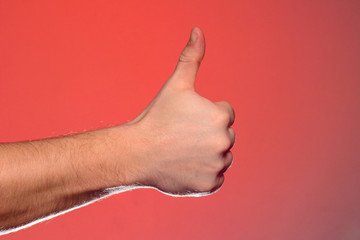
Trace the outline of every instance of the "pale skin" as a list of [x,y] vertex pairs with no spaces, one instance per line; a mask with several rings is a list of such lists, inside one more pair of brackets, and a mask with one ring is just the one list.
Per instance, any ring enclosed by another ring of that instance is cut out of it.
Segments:
[[69,136],[32,141],[0,144],[0,234],[17,230],[34,224],[45,218],[95,201],[113,193],[141,187],[151,187],[171,196],[202,196],[212,194],[220,189],[224,181],[224,173],[232,163],[233,157],[231,151],[235,141],[235,133],[231,127],[235,120],[234,110],[228,102],[212,102],[196,93],[195,88],[196,75],[205,52],[205,40],[201,29],[194,27],[190,39],[180,56],[174,72],[162,87],[153,100],[139,116],[125,124]]

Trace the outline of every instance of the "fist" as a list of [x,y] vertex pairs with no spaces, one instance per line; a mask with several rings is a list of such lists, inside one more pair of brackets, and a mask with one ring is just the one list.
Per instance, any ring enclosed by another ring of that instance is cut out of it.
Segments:
[[190,39],[180,56],[174,72],[162,87],[154,99],[138,117],[130,123],[135,125],[142,142],[141,156],[136,160],[139,167],[138,176],[139,182],[145,186],[153,187],[166,194],[176,196],[198,196],[212,194],[221,187],[224,181],[224,173],[232,163],[233,157],[230,150],[235,143],[235,134],[231,126],[235,119],[234,110],[228,102],[213,102],[201,96],[195,92],[195,83],[196,75],[205,52],[205,41],[203,33],[197,26],[192,30]]

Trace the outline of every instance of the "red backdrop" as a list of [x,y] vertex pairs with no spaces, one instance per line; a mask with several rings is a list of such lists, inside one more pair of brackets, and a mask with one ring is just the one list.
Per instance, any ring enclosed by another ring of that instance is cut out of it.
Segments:
[[199,198],[173,198],[151,189],[140,189],[119,194],[18,232],[3,236],[2,239],[211,239],[324,239],[345,240],[360,239],[360,127],[360,2],[356,0],[303,0],[299,1],[235,0],[208,1],[203,0],[163,1],[126,0],[90,1],[27,1],[14,0],[0,2],[0,142],[36,139],[91,130],[124,123],[134,118],[146,107],[173,71],[180,53],[187,41],[192,27],[199,26],[204,32],[207,44],[205,57],[197,78],[196,89],[199,94],[213,101],[225,100],[231,103],[236,113],[235,129],[237,138],[233,148],[234,164],[225,174],[225,183],[220,191],[211,196]]

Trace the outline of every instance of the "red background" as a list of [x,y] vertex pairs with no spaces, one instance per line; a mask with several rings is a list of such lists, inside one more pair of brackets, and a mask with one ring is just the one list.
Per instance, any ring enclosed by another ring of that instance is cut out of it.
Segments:
[[151,189],[140,189],[119,194],[13,234],[3,236],[2,239],[248,239],[308,239],[345,240],[360,239],[360,126],[360,2],[356,0],[305,0],[300,1],[234,0],[209,1],[201,0],[166,1],[123,0],[93,1],[28,1],[13,0],[0,2],[0,142],[36,139],[86,131],[124,123],[141,113],[173,71],[180,53],[187,41],[192,27],[199,26],[204,32],[207,45],[205,57],[197,78],[196,89],[198,93],[213,101],[225,100],[231,103],[236,113],[235,129],[237,138],[233,148],[234,164],[225,174],[225,183],[220,191],[211,196],[199,198],[173,198]]

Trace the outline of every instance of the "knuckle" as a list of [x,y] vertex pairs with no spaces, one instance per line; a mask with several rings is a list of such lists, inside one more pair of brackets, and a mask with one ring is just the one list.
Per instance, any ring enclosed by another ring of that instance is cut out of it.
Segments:
[[219,101],[221,102],[216,102],[217,107],[218,105],[218,110],[222,111],[222,112],[226,113],[227,117],[227,118],[223,120],[227,120],[226,123],[227,124],[233,124],[233,123],[235,120],[235,113],[234,109],[230,103],[226,101]]
[[233,155],[231,151],[229,151],[228,155],[229,153],[229,162],[231,163],[233,160]]
[[183,63],[187,63],[192,62],[191,59],[192,58],[188,58],[190,57],[184,53],[181,53],[180,57],[179,58],[179,62]]
[[228,110],[229,108],[230,113],[234,115],[235,117],[235,113],[234,109],[230,103],[226,101],[223,101],[223,103],[227,108]]
[[218,189],[223,185],[224,181],[224,175],[220,175],[222,176],[217,176],[212,180],[207,183],[202,190],[204,192],[208,192],[212,193]]
[[221,179],[219,180],[218,178],[220,177],[216,177],[214,178],[203,182],[198,186],[198,190],[202,192],[211,192],[218,188],[219,184],[219,181],[221,181]]
[[233,158],[231,158],[231,160],[228,166],[227,165],[227,170],[232,166],[233,162]]
[[227,171],[231,166],[233,162],[233,157],[231,156],[228,161],[226,165],[226,167],[225,171]]
[[235,130],[232,128],[228,128],[227,134],[232,142],[233,140],[234,142],[236,135]]
[[200,64],[200,60],[195,56],[191,54],[189,54],[189,51],[188,53],[186,48],[180,55],[179,59],[178,61],[182,63],[191,63],[191,64],[195,63]]
[[223,151],[228,149],[231,145],[231,141],[227,135],[222,135],[215,138],[215,149],[218,151]]
[[221,101],[222,104],[229,108],[232,108],[230,103],[226,101]]
[[211,182],[206,182],[202,183],[199,187],[199,191],[204,192],[212,191],[210,190],[213,189],[214,185],[212,182]]
[[220,187],[223,185],[224,181],[224,175],[220,175],[222,176],[217,177],[217,186]]
[[232,156],[230,155],[231,156],[226,156],[226,158],[224,160],[224,167],[220,170],[218,174],[220,175],[224,173],[229,169],[232,164],[233,160]]
[[225,166],[224,162],[219,160],[220,161],[216,161],[213,163],[214,171],[218,172],[222,170]]
[[204,192],[208,192],[212,193],[218,189],[223,185],[224,181],[224,176],[222,175],[220,176],[215,177],[212,181],[208,182],[202,189],[201,191]]
[[230,120],[230,116],[229,115],[226,111],[223,110],[219,110],[215,115],[215,120],[216,124],[223,125],[227,125]]

